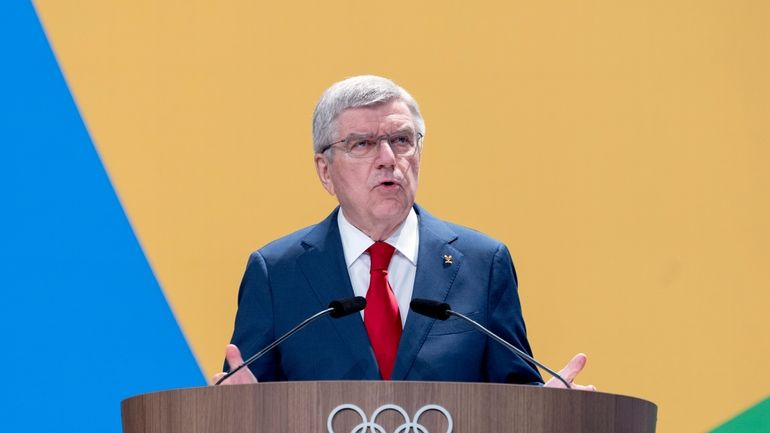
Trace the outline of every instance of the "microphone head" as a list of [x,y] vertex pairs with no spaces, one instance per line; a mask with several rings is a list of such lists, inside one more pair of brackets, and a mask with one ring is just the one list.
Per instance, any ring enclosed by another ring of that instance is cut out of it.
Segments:
[[366,298],[359,296],[357,297],[335,300],[330,303],[328,307],[334,309],[329,315],[333,318],[341,318],[360,311],[366,307]]
[[439,320],[447,320],[450,316],[449,312],[451,308],[449,304],[431,300],[415,298],[410,302],[410,309],[418,314]]

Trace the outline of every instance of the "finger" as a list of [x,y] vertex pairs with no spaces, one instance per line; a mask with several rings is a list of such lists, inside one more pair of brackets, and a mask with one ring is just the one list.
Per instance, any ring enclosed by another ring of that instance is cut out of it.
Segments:
[[566,388],[565,384],[563,383],[555,377],[553,377],[547,381],[544,385],[544,387],[551,388]]
[[[248,384],[257,383],[258,381],[249,368],[243,368],[221,384]],[[238,347],[233,344],[229,344],[226,348],[225,356],[230,370],[231,371],[245,363]],[[221,373],[223,377],[226,373]]]
[[587,359],[586,355],[582,353],[577,353],[559,373],[567,382],[572,383],[585,366]]
[[244,363],[241,353],[237,346],[233,344],[229,344],[226,348],[226,352],[225,356],[229,366],[231,371]]
[[211,381],[213,383],[217,383],[220,379],[226,375],[226,373],[222,372],[215,374]]
[[592,391],[592,392],[596,391],[596,387],[593,385],[584,385],[572,384],[572,389],[577,390],[588,391]]

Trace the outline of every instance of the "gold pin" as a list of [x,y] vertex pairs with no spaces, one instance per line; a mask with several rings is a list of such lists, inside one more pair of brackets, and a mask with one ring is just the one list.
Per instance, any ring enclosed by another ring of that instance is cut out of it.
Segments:
[[452,264],[452,256],[450,255],[445,255],[443,256],[444,262],[444,264]]

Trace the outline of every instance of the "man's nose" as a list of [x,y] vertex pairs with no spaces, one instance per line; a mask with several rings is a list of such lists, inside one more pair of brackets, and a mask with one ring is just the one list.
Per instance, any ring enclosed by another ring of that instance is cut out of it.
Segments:
[[376,157],[377,165],[380,166],[390,166],[395,165],[396,160],[396,156],[389,142],[388,138],[382,137],[378,140],[378,144]]

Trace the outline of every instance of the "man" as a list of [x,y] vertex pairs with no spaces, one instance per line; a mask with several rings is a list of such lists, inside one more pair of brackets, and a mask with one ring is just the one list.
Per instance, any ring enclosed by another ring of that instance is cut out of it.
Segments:
[[[503,244],[472,230],[438,220],[415,203],[425,126],[417,104],[411,95],[391,81],[377,76],[358,76],[333,84],[322,96],[313,115],[313,133],[316,170],[325,189],[339,200],[339,206],[324,221],[278,240],[252,254],[240,288],[234,334],[225,354],[231,369],[242,363],[241,351],[251,355],[313,313],[324,308],[331,300],[357,295],[367,297],[367,307],[362,313],[335,320],[328,317],[318,321],[224,383],[248,383],[277,380],[343,380],[347,379],[428,380],[543,384],[537,369],[459,320],[436,321],[408,311],[412,297],[448,302],[456,311],[465,313],[526,352],[531,352],[518,299],[516,277],[509,251]],[[570,383],[586,362],[580,353],[561,372]],[[552,379],[545,386],[561,386]]]

